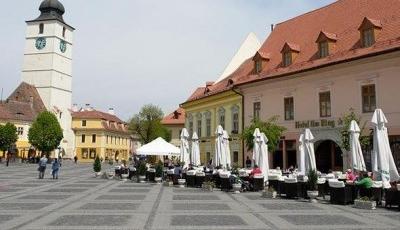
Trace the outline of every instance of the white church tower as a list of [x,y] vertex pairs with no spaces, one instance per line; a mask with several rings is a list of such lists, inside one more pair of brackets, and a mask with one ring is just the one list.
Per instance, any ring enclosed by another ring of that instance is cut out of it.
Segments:
[[61,147],[65,149],[66,157],[73,157],[74,141],[74,135],[71,126],[72,119],[70,111],[72,104],[72,59],[73,37],[74,28],[66,23],[63,19],[63,15],[65,12],[64,6],[57,0],[44,0],[39,7],[41,13],[39,17],[33,20],[27,22],[27,27],[25,51],[22,72],[22,81],[35,86],[37,89],[47,110],[55,113],[58,118],[64,134],[64,138],[61,143]]

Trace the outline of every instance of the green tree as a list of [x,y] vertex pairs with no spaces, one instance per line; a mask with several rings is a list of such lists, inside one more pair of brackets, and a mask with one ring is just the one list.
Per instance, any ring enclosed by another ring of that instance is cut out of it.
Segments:
[[101,170],[101,162],[99,156],[96,156],[95,160],[93,164],[94,173],[95,172],[100,172]]
[[242,138],[245,142],[249,151],[253,149],[253,144],[254,137],[253,135],[256,128],[259,128],[261,133],[262,132],[265,134],[268,139],[268,149],[270,152],[274,152],[278,146],[279,140],[282,134],[286,129],[285,127],[281,126],[276,123],[279,117],[280,116],[274,116],[267,120],[268,121],[253,120],[250,126],[246,127],[243,132],[242,137]]
[[364,135],[367,133],[366,128],[366,122],[361,123],[362,120],[360,115],[355,114],[354,109],[351,108],[348,113],[343,115],[341,119],[343,125],[342,126],[340,130],[342,145],[341,147],[345,149],[346,151],[350,151],[350,142],[349,144],[350,138],[349,139],[350,132],[349,132],[351,121],[355,120],[360,127],[360,144],[363,149],[367,148],[370,144],[370,132],[369,135]]
[[0,150],[4,152],[4,153],[14,144],[15,144],[18,139],[17,130],[16,126],[15,125],[10,123],[6,123],[5,125],[0,125]]
[[44,111],[38,115],[36,119],[29,130],[28,137],[30,143],[36,148],[47,155],[59,146],[61,141],[63,138],[63,133],[60,125],[56,117],[52,112]]
[[140,138],[141,143],[146,144],[150,142],[159,137],[165,138],[164,139],[169,142],[171,139],[171,133],[166,127],[161,124],[161,119],[162,121],[164,115],[161,109],[157,106],[150,104],[142,107],[139,113],[134,115],[131,119],[129,123],[129,128],[132,133],[136,135]]

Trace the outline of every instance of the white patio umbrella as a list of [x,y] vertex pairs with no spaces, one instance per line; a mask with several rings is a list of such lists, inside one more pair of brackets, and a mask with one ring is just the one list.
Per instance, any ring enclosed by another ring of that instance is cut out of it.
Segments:
[[268,139],[264,133],[261,133],[261,136],[259,145],[260,149],[260,153],[259,158],[260,158],[259,163],[260,161],[259,166],[263,174],[264,178],[264,182],[268,181],[269,167],[268,149],[267,142],[268,144]]
[[381,176],[381,179],[385,188],[391,187],[390,186],[389,182],[397,181],[400,180],[400,177],[396,167],[390,147],[388,136],[387,129],[385,125],[388,122],[384,114],[381,109],[376,109],[374,113],[371,121],[374,127],[373,143],[372,160],[372,169],[376,174]]
[[226,162],[224,166],[227,166],[225,167],[230,168],[231,164],[231,154],[229,140],[229,136],[227,132],[228,131],[223,131],[223,137],[224,153]]
[[215,166],[220,166],[218,165],[223,164],[222,159],[222,154],[224,150],[223,141],[223,129],[221,125],[220,124],[217,128],[216,133],[217,139],[216,137],[215,148],[215,152],[213,161]]
[[306,173],[311,170],[317,170],[316,168],[316,164],[314,148],[314,142],[313,144],[314,137],[310,130],[311,129],[305,129],[304,134],[305,160],[305,165]]
[[360,133],[360,129],[356,121],[352,120],[350,124],[349,132],[350,132],[349,142],[350,146],[351,166],[353,170],[362,171],[366,171],[366,167],[363,156],[361,146],[359,141]]
[[299,161],[298,170],[301,176],[302,175],[306,175],[305,162],[305,145],[304,134],[300,134],[299,143]]
[[184,168],[188,166],[190,160],[189,157],[189,143],[188,138],[189,140],[189,134],[186,128],[183,128],[181,132],[180,141],[180,160],[184,162],[184,164],[182,167]]
[[259,146],[261,135],[259,128],[256,128],[253,134],[254,139],[253,140],[253,150],[252,163],[253,168],[255,163],[255,165],[259,165],[260,146]]
[[196,132],[194,132],[192,138],[191,155],[191,161],[193,165],[199,166],[201,164],[200,161],[200,153],[199,144],[199,140],[198,136]]

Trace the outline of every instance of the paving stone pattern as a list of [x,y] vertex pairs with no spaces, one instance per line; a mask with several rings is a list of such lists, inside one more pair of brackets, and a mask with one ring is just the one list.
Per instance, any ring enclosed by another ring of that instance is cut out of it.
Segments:
[[[184,188],[166,187],[154,184],[141,184],[128,181],[110,180],[94,178],[91,164],[80,164],[76,165],[71,162],[64,162],[60,175],[59,180],[50,180],[48,171],[44,180],[37,179],[37,165],[11,164],[9,168],[0,163],[0,229],[44,230],[79,229],[85,230],[92,229],[101,230],[108,229],[112,230],[121,229],[156,229],[160,230],[169,229],[191,230],[212,229],[285,229],[289,230],[294,229],[400,229],[400,213],[396,210],[389,210],[381,208],[372,211],[355,209],[351,206],[330,205],[329,202],[320,201],[316,205],[302,200],[265,199],[258,193],[233,194],[219,191],[207,192],[197,188]],[[104,165],[103,169],[108,169],[109,165]]]

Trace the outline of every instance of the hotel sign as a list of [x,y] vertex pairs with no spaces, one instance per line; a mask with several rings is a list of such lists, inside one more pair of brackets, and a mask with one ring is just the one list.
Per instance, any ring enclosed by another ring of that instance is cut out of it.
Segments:
[[295,123],[295,127],[296,129],[313,128],[334,128],[338,126],[342,126],[343,125],[343,121],[340,119],[334,120],[323,119],[319,120],[315,120],[297,121]]

